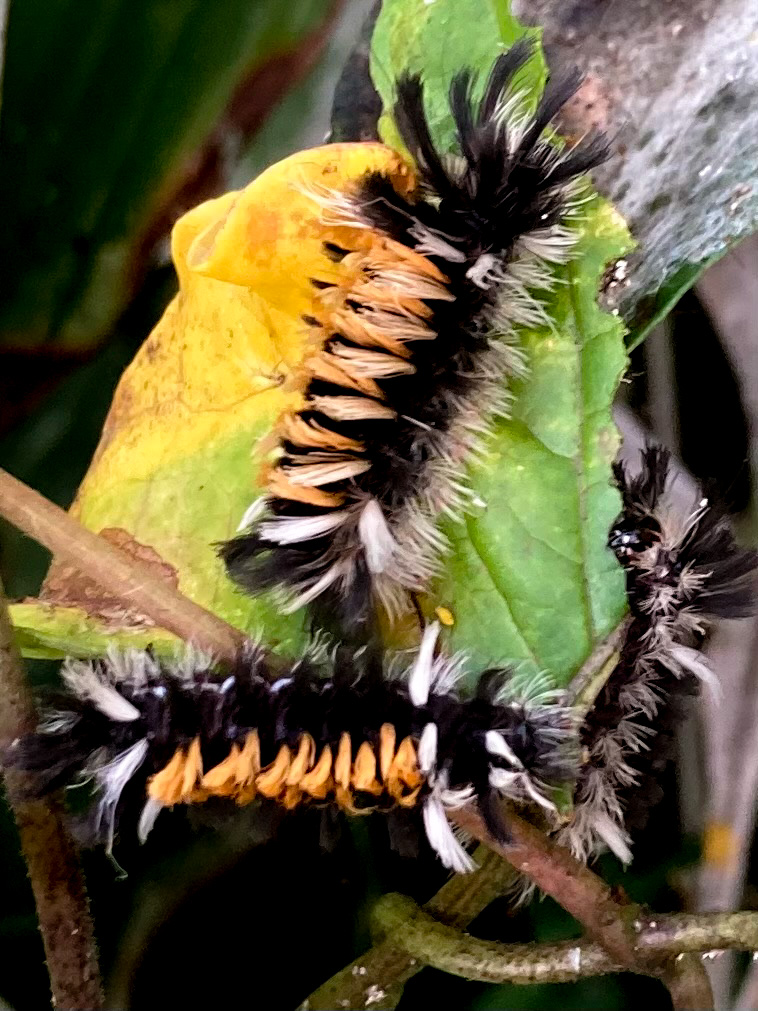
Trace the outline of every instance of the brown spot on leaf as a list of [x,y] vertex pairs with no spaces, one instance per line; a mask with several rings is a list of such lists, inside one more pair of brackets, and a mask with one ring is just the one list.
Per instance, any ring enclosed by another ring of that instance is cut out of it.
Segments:
[[160,345],[157,340],[149,338],[143,345],[144,352],[147,358],[148,362],[152,363],[155,359],[156,355],[160,353]]
[[[113,626],[142,627],[150,626],[155,623],[146,616],[127,607],[123,600],[103,589],[97,582],[68,563],[54,559],[43,584],[39,599],[53,605],[82,608],[89,615]],[[113,545],[152,570],[155,576],[165,580],[172,588],[177,589],[179,581],[176,569],[164,560],[151,546],[140,543],[126,529],[114,527],[102,529],[98,534]]]

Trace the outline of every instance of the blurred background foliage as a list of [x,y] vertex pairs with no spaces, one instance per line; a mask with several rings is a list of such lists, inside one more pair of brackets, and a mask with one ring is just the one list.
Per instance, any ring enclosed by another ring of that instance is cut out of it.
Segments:
[[[166,240],[172,223],[188,206],[244,182],[287,153],[322,141],[327,133],[334,84],[370,10],[370,0],[228,0],[223,4],[194,0],[12,0],[8,19],[0,127],[2,298],[0,302],[0,464],[62,506],[68,505],[93,453],[115,383],[175,291]],[[100,852],[84,856],[111,1007],[120,1008],[246,1006],[289,1009],[368,945],[367,912],[376,895],[396,888],[424,901],[442,882],[445,874],[428,854],[410,863],[390,854],[382,819],[362,821],[334,834],[315,811],[287,817],[248,811],[221,825],[175,815],[140,848],[124,839],[115,866]],[[667,396],[682,454],[693,474],[716,478],[737,512],[751,501],[745,420],[731,367],[696,295],[690,294],[668,321],[664,347],[676,379]],[[512,988],[470,984],[426,969],[409,984],[400,1007],[541,1008],[666,1008],[669,1000],[657,982],[626,976],[553,987]],[[0,998],[19,1011],[43,1008],[49,1000],[42,948],[12,818],[3,806],[0,819]],[[610,857],[601,870],[636,898],[664,911],[685,906],[699,849],[681,825],[673,771],[665,787],[673,802],[659,806],[638,845],[633,870],[623,873]],[[571,919],[548,900],[515,913],[504,900],[494,903],[471,929],[482,936],[511,941],[572,936]],[[36,594],[48,562],[45,552],[0,523],[0,569],[10,597]],[[661,428],[651,351],[635,351],[626,399],[645,422]],[[55,676],[55,668],[37,662],[31,673],[37,685]],[[324,832],[336,839],[323,851]]]

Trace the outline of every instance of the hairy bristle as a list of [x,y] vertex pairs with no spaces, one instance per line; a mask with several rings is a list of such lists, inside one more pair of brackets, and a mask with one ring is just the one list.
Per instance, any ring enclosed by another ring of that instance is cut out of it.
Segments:
[[601,144],[590,141],[570,149],[545,136],[551,120],[579,83],[574,75],[548,88],[532,118],[525,114],[513,89],[514,77],[533,52],[530,42],[521,42],[497,59],[478,103],[473,97],[473,74],[464,70],[451,82],[450,101],[462,157],[447,157],[434,146],[424,108],[423,87],[418,76],[399,79],[394,119],[420,174],[419,189],[408,197],[396,191],[389,176],[370,172],[352,192],[314,191],[324,210],[324,222],[340,225],[340,243],[326,241],[323,255],[340,270],[339,282],[314,282],[314,310],[307,318],[321,346],[304,362],[304,408],[283,418],[277,429],[280,453],[271,471],[265,506],[241,536],[220,550],[231,577],[250,593],[278,587],[289,610],[309,604],[315,622],[356,638],[367,637],[378,604],[393,616],[409,607],[411,595],[425,589],[438,570],[448,543],[438,528],[442,516],[458,516],[473,503],[465,474],[495,420],[509,409],[508,380],[524,373],[525,362],[517,343],[517,327],[546,321],[539,294],[552,284],[552,266],[569,258],[577,235],[571,226],[582,175],[605,155]]
[[391,676],[368,650],[356,654],[340,646],[325,665],[310,654],[273,678],[264,652],[251,648],[231,672],[195,653],[174,662],[159,662],[144,652],[113,653],[98,662],[67,661],[67,692],[41,722],[37,732],[13,742],[4,763],[31,771],[40,792],[85,781],[95,784],[92,835],[111,847],[119,824],[129,819],[129,803],[134,830],[144,839],[163,809],[219,798],[241,806],[263,797],[286,807],[330,803],[353,815],[394,808],[421,811],[430,843],[447,866],[463,872],[473,865],[448,823],[445,811],[470,800],[478,801],[493,831],[505,833],[497,798],[552,810],[551,789],[571,781],[576,769],[575,729],[570,713],[552,700],[545,706],[508,694],[508,671],[486,672],[481,683],[489,685],[468,701],[456,689],[463,661],[436,653],[437,627],[431,626],[414,660],[401,676]]
[[701,495],[686,516],[676,513],[668,499],[670,460],[667,450],[652,445],[643,452],[641,470],[633,476],[621,465],[614,468],[624,507],[610,531],[609,544],[625,568],[632,617],[617,666],[587,716],[581,734],[588,759],[579,775],[573,821],[561,832],[561,838],[582,860],[608,847],[624,862],[631,860],[631,832],[643,825],[649,810],[662,795],[659,778],[673,755],[676,724],[680,721],[689,697],[697,693],[702,682],[713,683],[716,678],[698,648],[713,619],[741,617],[753,613],[756,607],[755,584],[758,555],[738,546],[723,513]]

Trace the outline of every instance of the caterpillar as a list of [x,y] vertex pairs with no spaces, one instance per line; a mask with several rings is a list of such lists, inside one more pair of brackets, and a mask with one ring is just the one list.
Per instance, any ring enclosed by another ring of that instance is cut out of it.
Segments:
[[617,665],[582,724],[580,738],[586,757],[578,775],[573,819],[557,835],[582,861],[608,847],[624,863],[631,861],[631,837],[662,793],[658,779],[673,754],[674,730],[691,695],[698,693],[701,683],[712,684],[717,680],[699,649],[711,621],[721,618],[742,618],[755,613],[757,552],[738,547],[722,511],[702,495],[687,516],[672,508],[668,495],[671,484],[670,454],[661,446],[649,446],[643,451],[641,471],[632,477],[621,463],[613,468],[624,508],[610,531],[609,544],[625,570],[631,617]]
[[[88,781],[93,782],[92,833],[110,848],[134,797],[140,800],[135,832],[145,839],[163,809],[216,799],[243,806],[260,798],[283,806],[334,805],[352,815],[397,809],[419,812],[428,841],[448,869],[470,871],[472,859],[446,817],[456,806],[476,802],[492,835],[507,842],[507,817],[500,801],[541,808],[556,837],[584,861],[608,847],[625,863],[631,858],[631,829],[655,793],[676,718],[686,697],[714,677],[698,648],[712,619],[752,614],[757,555],[738,547],[720,511],[703,498],[684,519],[667,503],[670,459],[661,448],[647,448],[639,476],[614,469],[624,508],[608,538],[625,573],[631,614],[618,664],[581,724],[561,694],[502,667],[484,670],[471,697],[458,688],[465,658],[437,652],[438,623],[427,625],[414,660],[403,673],[371,643],[377,606],[396,618],[430,585],[447,547],[439,519],[458,516],[475,502],[465,475],[496,419],[510,410],[509,382],[527,368],[516,337],[519,325],[546,322],[539,295],[553,284],[552,269],[572,256],[585,176],[608,153],[602,137],[564,148],[548,134],[551,121],[579,84],[578,75],[548,84],[533,116],[522,112],[513,82],[533,51],[522,41],[496,60],[478,102],[471,72],[457,74],[450,88],[450,105],[461,155],[446,158],[433,145],[419,77],[399,80],[394,121],[420,175],[414,192],[403,195],[383,173],[368,173],[351,192],[314,191],[326,221],[344,228],[345,246],[325,243],[324,254],[343,271],[339,284],[313,280],[313,351],[303,363],[303,407],[279,419],[267,491],[245,514],[242,533],[219,548],[231,578],[250,593],[278,587],[290,611],[308,605],[316,625],[337,629],[339,644],[327,660],[312,653],[282,665],[251,644],[231,670],[191,650],[173,661],[136,651],[63,664],[66,691],[32,734],[14,741],[3,762],[31,772],[40,792]],[[554,797],[574,785],[574,815],[561,827]]]
[[[33,773],[34,789],[42,793],[88,781],[95,783],[90,836],[112,848],[120,823],[133,807],[137,834],[144,841],[164,807],[200,804],[212,798],[243,806],[259,798],[290,809],[305,805],[334,805],[352,815],[397,809],[420,813],[427,839],[445,866],[461,873],[473,869],[472,861],[446,814],[464,803],[476,803],[495,839],[509,839],[503,800],[541,810],[544,824],[584,862],[607,847],[626,863],[631,859],[631,834],[661,793],[657,779],[670,757],[672,733],[686,698],[715,678],[698,648],[712,619],[753,614],[758,553],[738,547],[723,514],[703,497],[685,517],[668,503],[670,458],[661,447],[648,447],[635,477],[620,464],[614,469],[624,508],[609,533],[609,544],[626,571],[630,616],[618,663],[582,722],[546,678],[523,677],[504,666],[482,671],[472,696],[459,691],[466,664],[463,655],[446,656],[437,650],[439,623],[427,625],[418,649],[404,669],[372,648],[338,645],[326,658],[318,649],[285,666],[251,642],[232,670],[191,649],[175,660],[161,660],[147,651],[114,651],[96,661],[66,660],[62,673],[66,691],[44,715],[36,732],[14,741],[3,763]],[[556,810],[555,791],[574,787],[574,811],[568,823]]]
[[548,813],[556,811],[551,791],[572,782],[577,771],[576,730],[571,713],[554,692],[532,684],[527,695],[517,675],[498,667],[482,672],[474,696],[464,699],[457,688],[464,666],[463,657],[435,654],[439,625],[429,625],[410,667],[400,673],[368,650],[335,649],[328,662],[307,656],[276,672],[263,649],[251,644],[232,671],[193,651],[176,660],[163,661],[144,651],[111,652],[95,662],[68,660],[62,667],[66,694],[44,715],[36,732],[12,743],[4,762],[32,773],[39,792],[93,781],[96,798],[92,809],[91,836],[111,849],[130,796],[139,803],[133,817],[143,842],[163,809],[219,798],[241,806],[262,798],[289,808],[333,804],[353,815],[393,809],[419,810],[427,838],[445,866],[461,873],[473,869],[473,862],[448,821],[446,812],[468,802],[477,803],[491,831],[501,840],[508,837],[499,799],[538,805]]
[[312,329],[317,349],[303,362],[303,407],[282,417],[273,436],[278,456],[269,469],[267,491],[244,515],[241,533],[219,549],[231,578],[248,593],[278,587],[289,611],[309,604],[314,622],[344,635],[364,635],[379,605],[393,618],[407,610],[437,572],[448,543],[438,524],[444,515],[456,517],[475,501],[465,477],[467,464],[480,451],[495,419],[509,412],[508,380],[525,373],[525,360],[515,338],[518,325],[546,322],[539,294],[553,284],[552,267],[570,258],[577,234],[570,226],[579,208],[586,173],[607,156],[605,140],[594,137],[568,149],[547,136],[551,121],[581,82],[577,74],[548,84],[534,115],[525,114],[513,80],[534,50],[523,40],[496,59],[478,103],[473,96],[475,82],[469,70],[457,74],[450,87],[450,105],[461,155],[445,157],[435,148],[425,113],[420,77],[400,78],[394,112],[397,128],[419,171],[418,185],[410,195],[401,195],[383,173],[369,172],[351,192],[320,191],[312,196],[323,206],[324,221],[346,228],[345,246],[326,242],[323,253],[345,272],[340,284],[314,280],[313,312],[304,319]]

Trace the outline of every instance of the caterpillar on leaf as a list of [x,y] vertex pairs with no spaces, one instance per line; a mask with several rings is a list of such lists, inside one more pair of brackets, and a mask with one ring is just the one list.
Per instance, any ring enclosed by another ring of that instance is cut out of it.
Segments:
[[[92,780],[95,785],[91,835],[111,847],[130,796],[137,803],[134,828],[144,840],[162,809],[219,798],[241,806],[263,798],[287,807],[334,804],[351,815],[401,808],[421,811],[425,835],[445,866],[460,872],[472,869],[472,860],[446,818],[447,812],[465,803],[477,804],[493,837],[508,842],[507,802],[540,811],[540,820],[584,861],[608,847],[625,862],[631,858],[629,827],[656,801],[656,779],[670,756],[670,736],[683,699],[714,678],[697,646],[713,618],[745,616],[754,610],[757,553],[739,548],[720,512],[701,499],[687,518],[675,514],[666,501],[669,460],[664,450],[649,448],[641,473],[633,477],[616,468],[625,506],[608,539],[627,569],[631,617],[619,662],[581,725],[561,693],[502,667],[482,672],[472,697],[458,691],[466,659],[446,656],[438,649],[439,624],[427,625],[418,651],[404,670],[367,647],[336,646],[328,660],[307,656],[275,670],[264,650],[251,644],[232,671],[191,650],[177,661],[161,661],[144,651],[112,652],[96,662],[68,660],[62,672],[67,691],[47,710],[36,733],[17,740],[6,752],[5,763],[31,772],[38,792]],[[574,812],[568,824],[557,812],[554,791],[574,787]]]
[[606,143],[598,137],[567,148],[548,136],[550,123],[581,81],[576,75],[548,85],[533,116],[524,113],[522,97],[513,91],[514,77],[532,55],[532,44],[522,40],[496,60],[479,101],[474,101],[472,73],[463,70],[451,81],[450,100],[461,156],[443,156],[434,147],[424,109],[422,83],[417,76],[398,81],[394,120],[419,172],[416,188],[400,193],[389,175],[373,170],[348,191],[311,190],[323,209],[324,223],[342,227],[345,245],[325,242],[323,255],[342,269],[339,282],[313,280],[317,305],[306,321],[314,329],[315,349],[303,362],[304,407],[282,416],[273,438],[279,456],[269,469],[267,493],[246,512],[242,533],[220,550],[231,578],[251,594],[274,586],[284,592],[288,611],[309,605],[315,622],[343,634],[370,627],[378,606],[396,618],[438,573],[447,542],[438,525],[445,515],[457,516],[473,504],[465,469],[482,447],[492,423],[509,409],[508,380],[525,372],[515,327],[545,320],[539,296],[552,286],[551,267],[570,258],[577,234],[571,222],[580,205],[587,172],[606,157]]

